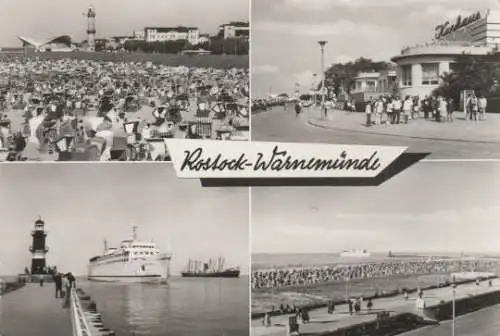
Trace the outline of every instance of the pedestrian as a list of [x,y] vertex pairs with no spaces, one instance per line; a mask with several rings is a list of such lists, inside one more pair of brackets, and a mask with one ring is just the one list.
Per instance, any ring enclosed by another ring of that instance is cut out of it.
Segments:
[[373,307],[373,303],[371,298],[369,298],[367,304],[367,308],[370,313]]
[[62,277],[61,273],[57,272],[54,276],[55,292],[55,297],[58,298],[63,298],[63,289],[62,291],[63,285]]
[[365,107],[366,121],[366,125],[367,127],[371,127],[372,125],[372,102],[371,100],[367,102]]
[[353,304],[352,300],[349,299],[348,302],[348,307],[350,316],[351,315],[353,315]]
[[67,274],[62,278],[63,282],[64,294],[63,308],[66,309],[70,308],[70,302],[71,288],[71,284],[68,278],[68,274]]

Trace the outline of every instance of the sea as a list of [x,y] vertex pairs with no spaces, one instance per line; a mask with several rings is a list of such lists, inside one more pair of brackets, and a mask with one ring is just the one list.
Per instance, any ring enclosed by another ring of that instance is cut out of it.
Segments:
[[[365,258],[351,258],[341,257],[339,253],[293,253],[271,254],[257,253],[259,254],[252,254],[252,271],[292,267],[303,267],[323,265],[345,263],[376,262],[380,262],[388,260],[407,259],[426,259],[430,257],[439,258],[447,258],[463,256],[461,253],[423,252],[393,252],[394,257],[390,258],[388,252],[382,253],[370,253],[370,256]],[[469,253],[465,256],[474,257],[479,257],[498,258],[498,255],[494,255],[482,253]]]
[[105,326],[115,331],[117,336],[227,336],[249,336],[249,276],[243,276],[237,279],[209,279],[172,277],[168,285],[140,284],[127,284],[99,282],[77,279],[77,286],[85,291],[96,303],[97,309],[102,315]]

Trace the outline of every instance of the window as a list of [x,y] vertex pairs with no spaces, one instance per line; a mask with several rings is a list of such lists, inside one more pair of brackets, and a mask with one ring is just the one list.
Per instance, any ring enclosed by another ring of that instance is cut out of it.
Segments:
[[411,65],[405,65],[401,67],[402,83],[403,86],[412,86],[412,70]]
[[367,81],[367,91],[373,92],[374,90],[375,92],[376,85],[374,81]]
[[425,85],[435,85],[439,84],[439,64],[437,63],[425,63],[427,64],[422,64],[422,84]]

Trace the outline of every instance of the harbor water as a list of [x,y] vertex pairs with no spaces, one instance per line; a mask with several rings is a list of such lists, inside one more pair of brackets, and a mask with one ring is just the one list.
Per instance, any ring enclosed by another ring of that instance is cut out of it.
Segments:
[[[185,335],[216,336],[228,335],[245,336],[249,335],[248,275],[233,279],[224,279],[220,278],[206,279],[173,277],[167,285],[95,282],[84,279],[77,279],[77,286],[85,291],[95,302],[98,310],[102,315],[104,324],[115,332],[117,336],[181,336]],[[17,322],[13,321],[14,325],[29,317],[23,315],[24,307],[30,304],[28,299],[19,300],[15,299],[8,302],[18,307],[9,307],[9,311],[20,313],[9,316],[21,319]],[[0,334],[2,331],[2,310],[6,308],[0,304]],[[54,283],[45,283],[46,287],[53,287]],[[21,297],[14,292],[10,298]],[[46,316],[47,312],[40,311],[40,316]],[[40,335],[45,335],[42,330]],[[50,296],[49,301],[54,299]]]
[[225,335],[248,335],[249,325],[248,288],[249,278],[245,276],[238,279],[189,279],[177,277],[173,277],[168,285],[106,283],[89,281],[79,281],[78,286],[88,293],[94,299],[106,325],[121,336],[162,336],[173,335],[177,336],[188,335],[218,336]]

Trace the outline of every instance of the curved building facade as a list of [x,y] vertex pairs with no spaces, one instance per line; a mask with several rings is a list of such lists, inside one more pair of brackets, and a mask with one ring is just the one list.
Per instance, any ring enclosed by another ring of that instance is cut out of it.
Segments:
[[440,84],[441,76],[452,71],[453,63],[458,56],[463,54],[476,55],[485,55],[500,45],[500,12],[488,11],[484,13],[477,12],[465,17],[459,16],[455,21],[447,21],[435,27],[435,35],[432,42],[405,48],[396,56],[391,59],[397,66],[397,76],[399,84],[399,90],[402,97],[406,95],[424,97],[431,94]]

